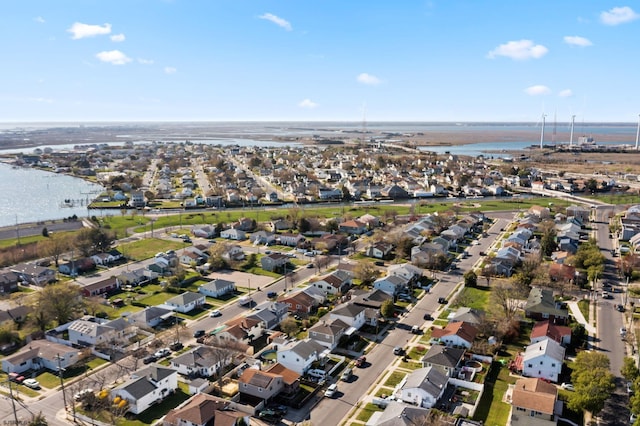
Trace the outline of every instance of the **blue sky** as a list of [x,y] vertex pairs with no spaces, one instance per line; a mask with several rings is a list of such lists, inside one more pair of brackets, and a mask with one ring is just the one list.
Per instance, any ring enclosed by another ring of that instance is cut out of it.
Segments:
[[263,0],[13,0],[4,2],[0,19],[0,46],[4,57],[0,71],[0,121],[289,121],[363,121],[490,121],[538,121],[543,113],[566,122],[575,114],[577,121],[637,122],[640,111],[639,63],[640,5],[634,2],[581,1],[377,0]]

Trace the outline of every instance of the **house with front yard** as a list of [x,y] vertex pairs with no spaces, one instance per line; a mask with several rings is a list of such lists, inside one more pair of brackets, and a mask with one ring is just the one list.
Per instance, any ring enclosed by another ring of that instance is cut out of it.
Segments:
[[424,356],[422,357],[421,362],[423,367],[436,367],[447,374],[450,377],[455,377],[462,367],[464,363],[466,350],[463,348],[458,348],[439,345],[432,345]]
[[287,255],[280,253],[272,253],[263,256],[260,260],[260,262],[262,269],[272,272],[278,270],[282,270],[287,265],[289,261],[289,257]]
[[56,281],[56,271],[50,268],[43,267],[33,263],[20,263],[9,268],[9,270],[17,274],[20,278],[20,280],[26,283],[39,286],[45,286],[45,285]]
[[252,233],[250,237],[250,242],[256,245],[263,245],[267,246],[275,244],[276,240],[276,236],[274,233],[262,230]]
[[235,403],[218,397],[203,393],[197,393],[185,403],[169,411],[164,418],[162,422],[162,426],[232,426],[242,424],[249,425],[251,421],[251,415],[234,409]]
[[79,349],[46,340],[33,340],[17,352],[2,359],[2,370],[6,373],[22,373],[28,370],[38,371],[44,368],[54,372],[58,372],[58,367],[67,368],[72,366],[78,362],[81,357],[81,353]]
[[397,295],[403,290],[408,288],[408,280],[402,276],[396,275],[390,275],[378,279],[374,282],[373,287],[393,296]]
[[96,346],[114,342],[126,346],[127,340],[131,337],[135,336],[138,328],[122,318],[111,320],[102,319],[90,316],[86,316],[80,319],[72,321],[67,328],[69,342],[82,346]]
[[425,408],[433,408],[446,390],[449,377],[443,372],[436,367],[426,367],[417,369],[410,373],[400,390],[400,398],[403,402]]
[[284,386],[281,393],[285,395],[295,395],[299,391],[300,387],[301,375],[293,371],[278,363],[276,363],[271,365],[266,371],[270,373],[279,375],[282,377]]
[[[374,412],[367,424],[369,426],[415,426],[424,423],[429,417],[430,409],[407,405],[403,403],[395,401],[390,401],[382,412],[378,411]],[[468,426],[465,424],[461,424],[457,426]]]
[[342,270],[336,270],[310,283],[314,287],[329,295],[345,294],[352,285],[352,275],[350,272]]
[[276,240],[279,244],[292,247],[295,247],[306,239],[302,234],[286,233],[276,234]]
[[109,278],[96,282],[83,286],[80,290],[83,296],[86,297],[98,296],[102,294],[106,294],[117,291],[120,287],[121,283],[117,277],[109,277]]
[[110,397],[112,400],[117,397],[126,400],[128,403],[127,411],[133,414],[140,414],[155,404],[160,402],[170,395],[174,393],[178,386],[177,378],[178,374],[176,370],[163,367],[159,365],[150,365],[150,366],[132,373],[129,380],[114,388],[110,392]]
[[278,297],[278,302],[284,303],[287,307],[290,313],[301,314],[307,315],[313,312],[319,304],[318,300],[310,295],[304,290],[301,290],[293,293],[288,293],[282,296]]
[[540,378],[549,380],[553,382],[557,382],[562,369],[565,353],[565,349],[558,343],[551,339],[547,339],[530,345],[526,348],[523,357],[522,372],[523,376]]
[[460,307],[455,311],[454,311],[447,316],[447,320],[454,323],[457,322],[465,322],[475,326],[477,326],[483,323],[485,315],[484,311],[467,307]]
[[437,342],[450,347],[461,347],[469,349],[473,344],[478,333],[478,329],[469,323],[463,322],[457,322],[453,323],[449,323],[443,328],[433,328],[431,336],[432,341]]
[[119,281],[121,286],[128,285],[135,286],[144,284],[152,281],[158,277],[158,274],[151,271],[145,268],[139,268],[134,270],[123,271],[115,278]]
[[321,320],[308,329],[308,338],[332,351],[337,347],[342,337],[347,335],[347,330],[349,330],[350,326],[340,319],[330,319],[329,321]]
[[348,303],[335,307],[329,314],[329,318],[333,320],[339,319],[354,329],[347,331],[348,335],[360,329],[365,324],[366,320],[365,312],[367,308],[355,304]]
[[109,252],[104,252],[95,254],[90,257],[94,261],[95,265],[108,266],[122,259],[122,254],[116,250],[115,253]]
[[216,334],[220,339],[247,344],[253,340],[261,337],[264,333],[264,324],[260,319],[245,317],[238,317],[224,322],[224,327],[218,332]]
[[561,402],[559,405],[557,397],[558,391],[555,385],[548,383],[543,380],[536,378],[522,378],[517,380],[515,384],[510,386],[512,407],[510,421],[511,426],[548,426],[557,425],[558,417],[562,413]]
[[524,308],[526,317],[534,319],[539,321],[544,320],[548,320],[553,323],[565,325],[568,320],[568,310],[563,308],[562,307],[562,302],[556,301],[553,295],[553,291],[548,289],[544,289],[537,287],[533,287],[530,291],[527,301]]
[[219,298],[225,295],[233,293],[236,289],[236,286],[234,282],[222,279],[215,279],[211,281],[198,287],[198,292],[204,295],[215,298]]
[[367,227],[366,223],[361,222],[358,220],[348,220],[339,224],[338,228],[340,232],[351,234],[359,235],[363,234],[367,231]]
[[311,367],[314,362],[319,361],[326,356],[329,350],[318,343],[310,339],[305,340],[289,342],[288,343],[276,345],[277,355],[277,362],[289,369],[303,376]]
[[418,282],[422,276],[422,270],[416,266],[406,263],[402,264],[390,265],[388,269],[389,275],[394,276],[398,276],[404,278],[410,286]]
[[184,265],[189,266],[198,266],[206,263],[207,257],[199,254],[193,251],[187,250],[183,250],[182,254],[179,257],[179,262]]
[[204,294],[197,293],[191,292],[185,292],[167,300],[164,304],[165,305],[180,313],[186,313],[190,312],[194,309],[201,307],[206,303],[206,299]]
[[239,229],[229,228],[231,229],[227,229],[220,232],[220,237],[225,239],[239,241],[243,241],[247,239],[247,237],[245,231]]
[[351,303],[368,308],[379,310],[384,302],[388,300],[393,300],[393,296],[381,290],[377,289],[374,289],[369,291],[356,290],[352,290],[349,292],[353,292],[351,296]]
[[372,244],[368,246],[365,250],[365,254],[366,256],[378,259],[384,259],[388,258],[391,254],[394,248],[394,246],[390,243],[380,241]]
[[136,326],[146,328],[154,328],[173,318],[174,314],[173,310],[155,306],[151,306],[128,316],[128,321]]
[[7,294],[12,292],[18,290],[18,283],[20,282],[20,278],[18,274],[12,271],[8,270],[0,271],[0,293],[4,293]]
[[266,371],[262,371],[254,368],[246,368],[238,379],[238,389],[240,393],[253,396],[266,401],[270,401],[284,389],[284,384],[283,377],[280,375]]
[[289,314],[287,304],[280,302],[276,302],[268,301],[256,307],[253,312],[246,317],[262,322],[262,328],[271,330],[277,327],[283,320],[287,318]]
[[219,368],[227,365],[231,363],[231,357],[223,357],[221,352],[210,346],[199,346],[195,348],[177,356],[170,361],[170,366],[180,374],[189,377],[210,377],[216,374]]

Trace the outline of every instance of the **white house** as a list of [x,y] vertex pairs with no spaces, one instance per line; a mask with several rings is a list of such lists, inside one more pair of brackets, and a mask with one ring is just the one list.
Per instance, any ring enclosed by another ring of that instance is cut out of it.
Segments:
[[228,365],[233,359],[229,356],[225,357],[221,356],[224,352],[215,350],[216,348],[208,346],[199,346],[172,359],[170,366],[179,373],[186,376],[196,375],[202,377],[210,377],[214,375],[221,366]]
[[6,373],[21,373],[30,370],[40,371],[43,367],[56,372],[58,371],[58,362],[60,363],[60,367],[65,368],[72,366],[79,360],[80,356],[79,350],[75,348],[46,340],[33,340],[17,352],[2,359],[2,370]]
[[478,333],[478,329],[472,325],[463,321],[458,322],[450,322],[443,329],[435,328],[432,331],[432,340],[443,344],[450,347],[463,347],[468,349],[472,346],[476,336]]
[[523,368],[522,372],[523,376],[547,379],[556,383],[561,372],[565,353],[565,349],[558,343],[550,338],[527,346],[523,358]]
[[305,340],[292,342],[283,346],[278,344],[277,351],[277,362],[283,365],[287,368],[301,375],[305,374],[310,368],[313,362],[317,361],[324,357],[328,350],[317,342],[307,339]]
[[131,374],[131,378],[119,386],[110,391],[111,400],[118,396],[128,402],[128,411],[134,414],[139,414],[143,412],[154,404],[161,401],[175,391],[178,386],[177,378],[178,374],[176,370],[162,367],[158,365],[153,365],[137,371]]
[[390,275],[379,279],[375,281],[373,287],[377,289],[381,290],[390,295],[395,295],[399,293],[402,289],[407,288],[408,282],[404,277],[396,275]]
[[128,317],[129,322],[138,326],[143,327],[154,328],[175,315],[172,310],[163,308],[156,306],[150,306],[141,311],[133,313]]
[[224,230],[220,232],[220,237],[226,239],[241,241],[247,239],[246,234],[244,231],[238,229],[230,228],[231,229]]
[[202,294],[206,296],[217,298],[221,296],[235,291],[236,287],[234,282],[222,279],[215,279],[198,287],[198,291]]
[[400,391],[402,401],[408,403],[425,408],[432,408],[443,394],[447,388],[448,376],[436,367],[426,367],[415,370],[410,373]]
[[[343,306],[337,307],[329,313],[330,319],[334,320],[338,319],[347,324],[355,330],[359,330],[366,322],[366,307],[354,304],[344,304]],[[350,335],[350,332],[346,333]]]
[[186,292],[179,295],[169,299],[163,304],[170,307],[175,311],[183,313],[187,313],[196,308],[204,305],[206,301],[205,295],[197,293],[191,292]]
[[422,270],[416,266],[406,263],[404,264],[390,265],[388,269],[390,275],[395,276],[399,276],[405,279],[409,282],[415,282],[419,280],[422,276]]
[[96,346],[95,345],[105,344],[112,341],[125,342],[130,336],[136,336],[137,328],[122,318],[111,320],[106,320],[89,316],[71,322],[68,328],[69,341],[75,344]]

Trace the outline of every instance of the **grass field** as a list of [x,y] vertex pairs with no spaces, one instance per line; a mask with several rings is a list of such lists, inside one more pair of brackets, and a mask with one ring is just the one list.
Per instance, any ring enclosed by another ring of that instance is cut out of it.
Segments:
[[175,250],[183,248],[184,244],[176,241],[171,241],[155,238],[151,238],[118,245],[117,248],[128,258],[137,261],[147,259],[152,257],[157,253],[169,250]]
[[488,287],[479,287],[475,288],[469,287],[465,287],[455,300],[452,306],[456,308],[462,306],[468,307],[474,309],[485,311],[488,309],[490,290]]

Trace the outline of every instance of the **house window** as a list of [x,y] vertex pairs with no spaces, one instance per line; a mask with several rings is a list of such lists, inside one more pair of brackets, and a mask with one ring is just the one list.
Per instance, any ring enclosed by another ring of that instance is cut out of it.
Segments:
[[543,365],[543,361],[540,361],[540,365]]
[[532,364],[530,362],[527,366],[528,368],[532,368]]
[[554,363],[551,364],[552,367],[556,367],[556,364]]
[[262,392],[262,388],[260,386],[258,389],[259,392]]

